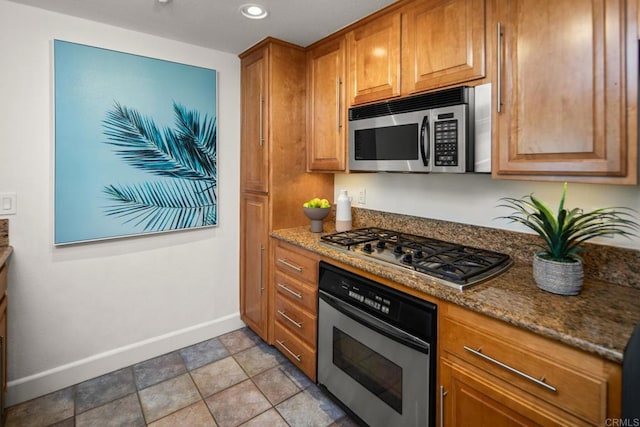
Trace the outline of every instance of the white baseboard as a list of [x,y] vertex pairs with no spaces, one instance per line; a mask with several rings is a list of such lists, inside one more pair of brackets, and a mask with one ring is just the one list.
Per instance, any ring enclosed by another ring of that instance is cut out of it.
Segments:
[[8,382],[8,386],[6,406],[11,406],[87,380],[131,365],[223,334],[245,326],[240,319],[239,312],[234,314],[179,330],[98,354],[44,371]]

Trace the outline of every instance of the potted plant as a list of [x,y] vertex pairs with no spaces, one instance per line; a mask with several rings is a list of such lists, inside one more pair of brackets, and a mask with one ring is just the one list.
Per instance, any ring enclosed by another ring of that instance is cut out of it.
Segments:
[[566,209],[564,205],[568,183],[564,183],[563,190],[558,209],[555,215],[546,203],[535,197],[532,193],[519,199],[507,197],[500,200],[504,203],[498,206],[512,209],[515,213],[501,218],[522,224],[539,234],[545,243],[538,245],[543,249],[534,255],[533,264],[533,275],[537,286],[544,290],[561,295],[576,295],[581,292],[583,281],[583,259],[579,254],[586,249],[581,244],[596,237],[620,235],[628,237],[634,235],[639,226],[633,219],[633,210],[625,207],[613,207],[596,209],[586,213],[581,208]]

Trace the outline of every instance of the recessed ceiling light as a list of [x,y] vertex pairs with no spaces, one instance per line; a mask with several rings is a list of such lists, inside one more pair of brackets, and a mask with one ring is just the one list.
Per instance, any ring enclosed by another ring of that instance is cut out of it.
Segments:
[[172,0],[157,0],[158,2],[162,4],[166,4],[170,2]]
[[267,17],[268,12],[263,6],[255,4],[245,4],[240,7],[240,11],[242,15],[250,19],[262,19]]

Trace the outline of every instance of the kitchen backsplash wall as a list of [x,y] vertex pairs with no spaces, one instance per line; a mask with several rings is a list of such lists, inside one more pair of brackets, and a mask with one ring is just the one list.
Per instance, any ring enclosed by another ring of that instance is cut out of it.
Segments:
[[[375,226],[416,234],[470,246],[475,246],[510,254],[516,262],[531,264],[533,255],[539,249],[537,245],[543,241],[536,235],[507,230],[460,223],[358,208],[353,208],[353,228]],[[588,250],[582,254],[585,261],[585,276],[605,281],[618,285],[640,288],[640,251],[636,250],[605,245],[587,244]]]
[[[546,202],[555,212],[562,192],[562,182],[546,182],[493,180],[489,174],[430,174],[352,173],[353,174],[335,174],[334,201],[340,189],[346,189],[353,198],[352,203],[354,207],[481,226],[530,233],[532,232],[524,226],[499,218],[510,213],[509,209],[498,207],[501,197],[519,197],[532,193]],[[569,183],[566,202],[566,206],[570,208],[580,207],[586,211],[604,207],[617,206],[625,206],[636,210],[636,218],[640,223],[640,191],[637,186],[596,185]],[[596,238],[593,243],[640,250],[640,237],[626,238]],[[359,192],[364,189],[365,203],[359,203]]]

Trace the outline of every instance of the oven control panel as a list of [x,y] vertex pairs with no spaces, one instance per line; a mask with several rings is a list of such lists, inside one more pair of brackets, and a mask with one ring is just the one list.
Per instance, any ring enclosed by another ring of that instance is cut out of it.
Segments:
[[346,305],[354,307],[409,333],[425,341],[436,334],[437,305],[419,299],[394,289],[321,261],[319,267],[319,277],[318,286],[320,295],[326,294]]
[[373,295],[365,296],[350,288],[347,293],[348,296],[372,308],[385,314],[389,314],[390,312],[391,301],[378,295]]

